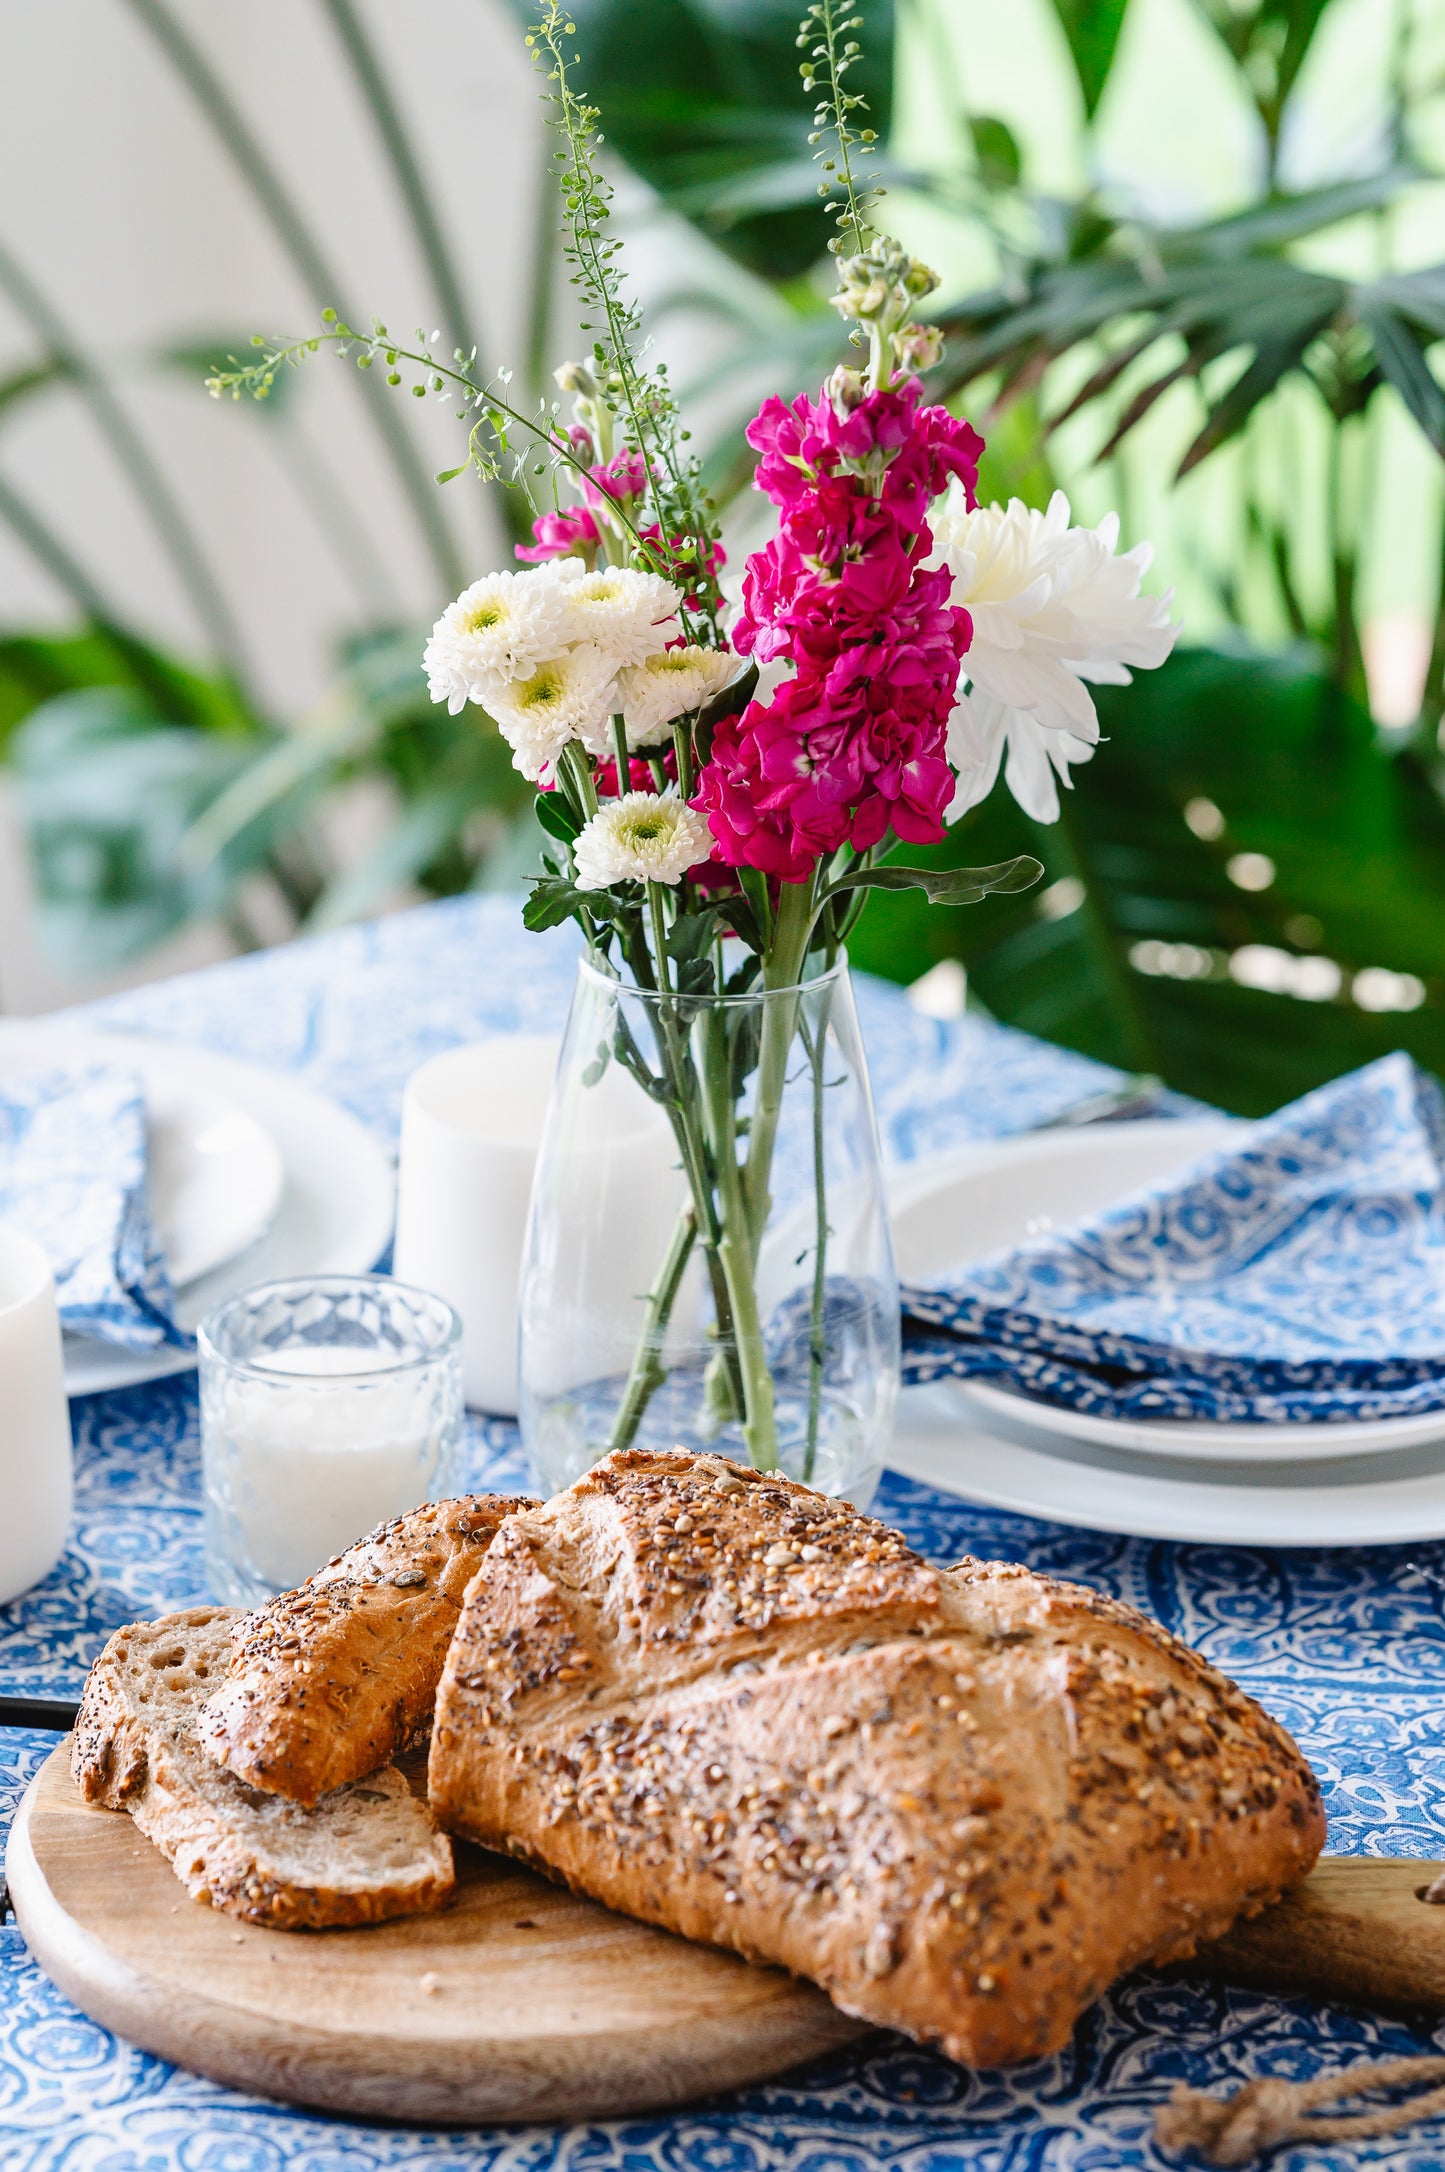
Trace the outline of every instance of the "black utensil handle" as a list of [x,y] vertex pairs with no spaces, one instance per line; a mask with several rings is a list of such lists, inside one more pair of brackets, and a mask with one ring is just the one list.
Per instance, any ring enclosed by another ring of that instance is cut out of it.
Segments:
[[73,1727],[78,1713],[77,1701],[0,1695],[0,1726],[27,1727],[65,1732]]

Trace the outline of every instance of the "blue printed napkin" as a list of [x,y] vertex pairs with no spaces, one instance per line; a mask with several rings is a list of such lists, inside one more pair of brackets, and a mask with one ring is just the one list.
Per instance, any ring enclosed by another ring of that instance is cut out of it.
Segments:
[[146,1194],[147,1148],[145,1100],[140,1079],[122,1071],[88,1068],[26,1074],[0,1082],[0,1218],[32,1236],[48,1254],[54,1273],[63,1328],[138,1352],[188,1340],[173,1322],[174,1299],[163,1254],[150,1218]]
[[1445,1409],[1445,1103],[1436,1082],[1397,1053],[1310,1094],[1240,1135],[1242,1141],[1078,1225],[973,1263],[937,1286],[904,1285],[905,1377],[988,1376],[1048,1402],[1110,1417],[1282,1423],[1381,1419]]

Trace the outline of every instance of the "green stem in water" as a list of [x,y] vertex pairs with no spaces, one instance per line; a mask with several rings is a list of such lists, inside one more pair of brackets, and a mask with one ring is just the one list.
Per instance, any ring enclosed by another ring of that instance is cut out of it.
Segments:
[[608,1444],[610,1451],[631,1445],[650,1400],[668,1377],[662,1354],[672,1311],[690,1259],[697,1232],[697,1218],[692,1204],[681,1210],[669,1247],[648,1295],[643,1329]]
[[788,1061],[798,1019],[796,988],[801,977],[814,918],[812,883],[781,884],[771,948],[764,963],[765,998],[758,1067],[758,1082],[743,1185],[752,1251],[755,1259],[771,1206],[771,1168]]
[[[707,1143],[699,1128],[699,1113],[704,1103],[685,1031],[681,1033],[672,1000],[662,994],[653,1013],[659,1060],[668,1089],[666,1107],[696,1212],[713,1299],[720,1354],[726,1366],[733,1407],[740,1413],[745,1407],[743,1379],[734,1337],[732,1298],[720,1251],[722,1226],[710,1168]],[[623,1020],[619,1019],[619,1055],[640,1082],[647,1066]],[[640,978],[645,971],[651,977],[651,963],[645,944],[639,939],[635,949],[634,972]],[[649,992],[658,997],[659,991],[652,985]]]
[[800,1029],[812,1068],[812,1134],[814,1179],[815,1244],[809,1332],[809,1382],[807,1436],[802,1478],[804,1483],[812,1483],[820,1425],[823,1377],[826,1358],[825,1308],[828,1235],[824,1105],[824,1071],[831,989],[823,988],[816,1022],[811,1034],[805,1021]]
[[754,1258],[742,1172],[738,1162],[734,1104],[725,1032],[718,1046],[719,1017],[711,1018],[707,1055],[703,1068],[703,1087],[714,1146],[721,1233],[718,1252],[729,1295],[733,1335],[741,1381],[742,1431],[751,1464],[758,1470],[776,1470],[778,1460],[773,1388],[759,1317],[754,1272]]

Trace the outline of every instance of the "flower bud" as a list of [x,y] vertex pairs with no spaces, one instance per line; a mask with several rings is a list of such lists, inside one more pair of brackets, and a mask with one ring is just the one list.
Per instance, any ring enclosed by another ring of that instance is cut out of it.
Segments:
[[855,410],[865,400],[867,389],[862,373],[845,365],[838,365],[826,381],[823,389],[840,419]]
[[599,397],[598,383],[592,371],[584,362],[568,361],[558,366],[554,372],[554,381],[562,392],[572,394],[582,399],[595,400]]
[[920,372],[933,368],[942,360],[944,349],[944,334],[937,324],[909,324],[895,336],[895,349],[901,366],[912,371]]

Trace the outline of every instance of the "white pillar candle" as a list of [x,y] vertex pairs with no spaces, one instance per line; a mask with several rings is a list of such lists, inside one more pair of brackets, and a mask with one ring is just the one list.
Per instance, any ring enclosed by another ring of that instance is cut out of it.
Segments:
[[0,1505],[0,1604],[9,1601],[48,1575],[62,1551],[72,1509],[72,1442],[64,1384],[61,1334],[51,1269],[42,1248],[18,1230],[0,1227]]
[[[465,1398],[472,1408],[511,1416],[517,1411],[518,1288],[534,1174],[561,1043],[554,1037],[512,1036],[449,1051],[423,1065],[408,1082],[403,1105],[395,1259],[397,1277],[446,1298],[462,1319]],[[568,1181],[578,1196],[580,1218],[608,1242],[619,1335],[633,1334],[639,1298],[653,1280],[686,1193],[665,1114],[615,1065],[598,1083],[590,1139],[568,1164]],[[579,1355],[570,1347],[558,1359],[569,1374]]]
[[408,1081],[403,1100],[394,1261],[397,1277],[442,1296],[459,1315],[463,1330],[463,1376],[466,1401],[474,1409],[509,1415],[516,1413],[517,1284],[535,1162],[561,1042],[551,1035],[493,1039],[447,1052],[425,1063]]

